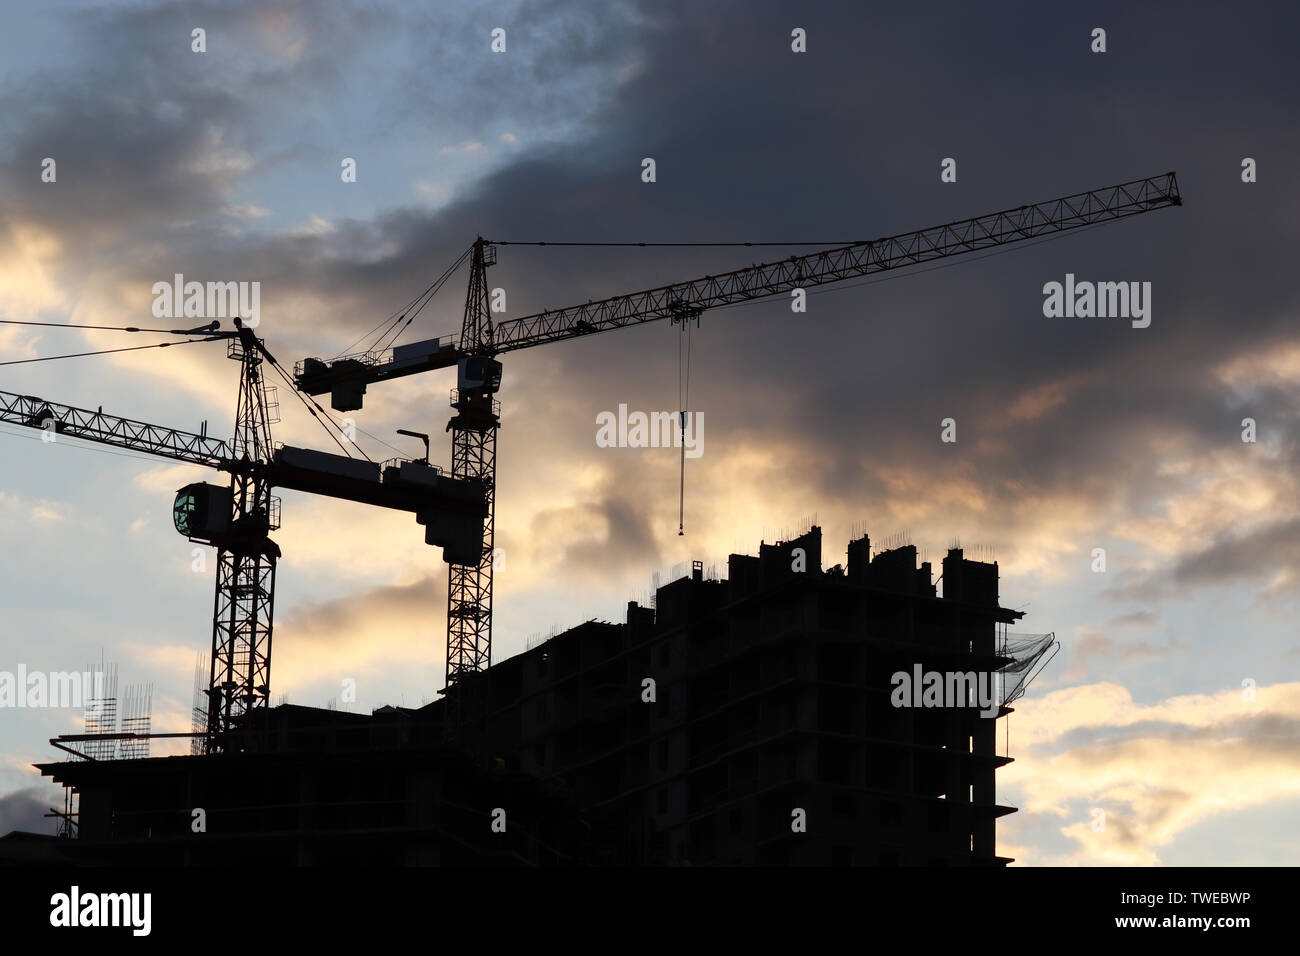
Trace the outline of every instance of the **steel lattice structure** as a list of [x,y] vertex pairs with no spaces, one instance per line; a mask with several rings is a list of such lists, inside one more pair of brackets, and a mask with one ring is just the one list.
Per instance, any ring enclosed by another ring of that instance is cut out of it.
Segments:
[[338,410],[358,409],[365,384],[459,365],[462,385],[453,395],[453,473],[485,482],[489,510],[482,559],[477,566],[451,566],[447,643],[448,725],[455,727],[461,707],[451,689],[467,674],[489,666],[491,639],[492,520],[495,492],[495,450],[500,408],[491,397],[495,387],[468,392],[464,385],[466,361],[655,321],[696,319],[706,310],[788,293],[792,291],[867,276],[1127,218],[1182,203],[1175,174],[1171,172],[884,238],[861,242],[555,310],[551,310],[493,324],[487,301],[485,267],[495,262],[494,242],[480,238],[475,242],[461,339],[431,339],[421,353],[400,356],[392,349],[354,353],[329,362],[319,359],[304,360],[295,370],[296,385],[310,395],[334,391]]
[[214,606],[208,717],[208,743],[215,746],[240,723],[244,715],[269,701],[275,574],[280,550],[268,537],[272,528],[271,485],[264,467],[273,453],[261,348],[250,330],[241,326],[238,339],[231,339],[229,356],[242,362],[233,447],[241,466],[232,477],[232,531],[218,543],[216,592]]
[[[452,390],[451,405],[457,412],[448,426],[452,434],[452,476],[481,482],[487,508],[479,561],[473,565],[450,564],[448,581],[447,659],[446,664],[448,687],[459,684],[461,676],[485,669],[490,661],[496,455],[496,442],[499,423],[499,405],[494,398],[495,386],[487,382],[482,388],[469,385]],[[474,245],[462,330],[461,343],[472,343],[471,355],[491,356],[492,324],[485,269],[496,260],[481,240]],[[466,704],[458,688],[449,694],[449,726],[458,727]]]
[[[189,538],[218,548],[211,651],[203,751],[239,748],[236,732],[246,714],[268,703],[276,566],[281,553],[268,534],[278,526],[278,500],[271,495],[274,486],[411,512],[434,522],[447,514],[474,521],[481,513],[480,486],[447,477],[425,463],[419,476],[406,482],[403,469],[417,463],[398,459],[383,474],[376,464],[369,479],[348,479],[328,470],[313,471],[300,455],[320,454],[299,449],[296,461],[282,461],[273,446],[270,427],[273,420],[264,374],[265,362],[274,363],[259,339],[236,318],[236,330],[210,336],[207,340],[227,340],[229,357],[242,363],[233,441],[229,442],[161,426],[9,392],[0,392],[0,422],[40,430],[54,442],[64,436],[231,473],[229,527],[210,538]],[[446,547],[462,535],[477,544],[479,536],[456,528],[426,535],[426,542]],[[492,471],[494,459],[470,456],[464,468]],[[467,636],[467,646],[475,646],[478,631]],[[481,588],[470,592],[472,600],[480,600]]]
[[745,301],[783,294],[798,289],[856,278],[1119,219],[1182,203],[1174,172],[1162,176],[1143,179],[881,239],[866,241],[733,271],[502,322],[496,326],[493,347],[499,353],[688,314]]
[[219,468],[232,458],[230,447],[226,442],[200,434],[185,432],[104,414],[102,410],[92,411],[47,401],[41,398],[0,391],[0,422],[40,429],[58,435],[64,435],[183,462]]

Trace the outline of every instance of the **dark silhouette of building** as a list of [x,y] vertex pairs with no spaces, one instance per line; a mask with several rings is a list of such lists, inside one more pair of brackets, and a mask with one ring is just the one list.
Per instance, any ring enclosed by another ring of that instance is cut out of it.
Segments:
[[[871,555],[867,537],[850,542],[846,563],[822,572],[819,527],[792,541],[761,546],[759,556],[731,555],[725,580],[707,580],[702,567],[658,589],[652,608],[631,602],[623,624],[588,621],[462,682],[464,722],[444,728],[445,699],[417,710],[385,707],[368,716],[284,705],[264,711],[248,726],[245,753],[41,765],[42,772],[80,793],[78,853],[86,860],[207,865],[245,858],[252,844],[267,862],[312,864],[348,860],[401,864],[1002,865],[995,848],[995,820],[1014,810],[996,801],[995,770],[1011,760],[996,753],[996,716],[982,716],[980,705],[896,706],[894,674],[991,674],[1006,665],[1004,629],[1023,615],[999,606],[997,565],[968,560],[956,548],[942,562],[943,597],[911,545]],[[194,832],[195,807],[204,809],[206,832]]]
[[[597,857],[579,813],[569,804],[553,800],[537,780],[478,765],[464,753],[441,742],[441,726],[430,711],[386,707],[368,715],[287,705],[266,709],[248,736],[246,752],[109,761],[74,761],[40,765],[42,772],[79,791],[78,838],[71,842],[85,863],[142,865],[224,865],[253,858],[272,866],[365,863],[383,865],[549,865]],[[493,809],[501,807],[509,813],[504,833],[492,829]]]

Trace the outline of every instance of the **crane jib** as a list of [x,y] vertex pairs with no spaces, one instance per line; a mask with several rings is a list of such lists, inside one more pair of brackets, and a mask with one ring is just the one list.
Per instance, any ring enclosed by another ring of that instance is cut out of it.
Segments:
[[503,321],[495,326],[492,344],[499,353],[590,334],[790,292],[794,289],[852,279],[1119,219],[1182,203],[1175,172],[1160,175],[893,236],[861,242],[619,296]]
[[[897,235],[868,240],[726,272],[502,321],[479,331],[480,341],[456,341],[449,337],[403,346],[384,353],[360,353],[333,360],[305,359],[294,372],[297,386],[310,395],[332,392],[337,411],[360,409],[366,384],[452,366],[474,354],[498,354],[664,319],[695,317],[709,309],[784,294],[794,290],[852,279],[1077,229],[1182,204],[1174,171]],[[490,254],[491,242],[480,240]]]
[[442,537],[427,531],[426,542],[446,548],[446,541],[453,541],[453,555],[464,555],[471,546],[464,543],[481,535],[483,492],[476,484],[451,477],[426,463],[398,460],[384,466],[312,450],[289,447],[279,448],[270,462],[236,461],[227,442],[200,434],[186,432],[57,403],[36,397],[0,391],[0,423],[14,424],[41,431],[53,439],[69,437],[139,453],[244,474],[259,473],[271,486],[414,513],[426,525],[434,514],[444,525],[466,519]]
[[180,461],[217,468],[232,458],[228,443],[202,434],[190,433],[104,414],[102,409],[94,411],[47,401],[38,397],[0,392],[0,422],[42,430],[51,436],[64,435]]
[[295,384],[307,394],[331,393],[331,406],[339,412],[361,409],[367,384],[441,368],[458,367],[457,388],[452,391],[452,476],[478,482],[484,492],[486,508],[481,543],[472,561],[450,564],[448,586],[445,726],[454,737],[478,699],[472,677],[490,665],[492,638],[492,583],[498,554],[494,546],[496,459],[501,364],[492,357],[502,353],[664,319],[680,322],[684,329],[706,310],[884,272],[1126,218],[1182,203],[1173,172],[893,236],[843,245],[754,266],[493,323],[485,270],[497,262],[493,242],[479,237],[468,252],[471,272],[460,336],[343,356],[334,360],[306,359],[295,368]]

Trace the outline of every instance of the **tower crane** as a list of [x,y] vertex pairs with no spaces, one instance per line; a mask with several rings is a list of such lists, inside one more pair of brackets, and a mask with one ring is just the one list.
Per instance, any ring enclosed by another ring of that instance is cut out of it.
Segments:
[[217,324],[185,334],[206,334],[200,341],[227,339],[229,356],[242,364],[233,440],[226,442],[201,433],[186,432],[47,401],[34,396],[0,392],[0,421],[230,473],[229,487],[197,482],[178,490],[174,505],[175,528],[192,541],[217,546],[217,563],[205,751],[238,748],[237,732],[246,716],[269,700],[275,573],[281,551],[268,535],[279,526],[279,501],[270,494],[274,488],[285,488],[414,513],[426,531],[426,543],[442,547],[444,560],[477,563],[487,500],[481,482],[448,476],[425,460],[394,460],[383,464],[292,446],[273,447],[270,429],[273,418],[262,366],[276,363],[263,342],[237,318],[235,331],[216,331]]
[[439,338],[378,351],[356,353],[329,361],[309,357],[296,365],[294,381],[300,390],[311,395],[330,393],[332,407],[339,411],[360,410],[368,384],[442,368],[457,367],[457,388],[451,392],[452,475],[484,482],[487,505],[482,546],[477,563],[451,566],[449,574],[446,671],[449,724],[464,710],[454,689],[465,676],[483,670],[490,663],[496,444],[501,408],[495,396],[502,380],[499,354],[664,319],[678,324],[697,319],[708,309],[789,293],[794,290],[857,278],[1117,220],[1182,204],[1175,173],[1171,172],[885,238],[856,242],[758,265],[493,323],[485,270],[497,261],[496,246],[547,243],[509,243],[477,238],[471,249],[469,284],[460,336]]

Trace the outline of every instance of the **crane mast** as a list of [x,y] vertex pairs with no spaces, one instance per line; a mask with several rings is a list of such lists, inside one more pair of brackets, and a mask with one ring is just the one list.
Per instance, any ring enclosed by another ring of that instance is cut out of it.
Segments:
[[490,663],[494,542],[496,447],[500,407],[494,396],[500,384],[500,364],[493,361],[493,331],[485,269],[495,262],[495,251],[480,238],[474,244],[461,338],[467,356],[459,364],[457,385],[450,398],[456,413],[447,426],[452,436],[452,477],[482,482],[486,510],[481,548],[476,563],[449,565],[446,675],[449,689],[447,727],[459,728],[463,714],[461,676],[483,670]]
[[0,391],[0,421],[172,460],[231,472],[231,532],[219,545],[205,749],[221,749],[241,716],[265,701],[269,692],[270,646],[275,566],[278,550],[268,537],[273,509],[266,466],[271,450],[267,398],[260,372],[261,356],[251,330],[241,327],[235,332],[211,336],[228,339],[228,354],[242,363],[234,442],[229,443],[207,436],[122,418],[35,398]]
[[270,427],[274,420],[264,377],[265,362],[274,362],[260,340],[236,318],[236,331],[211,334],[205,341],[227,340],[229,357],[242,363],[232,442],[187,432],[23,395],[0,391],[0,422],[40,430],[56,441],[59,435],[230,473],[229,488],[198,483],[179,490],[175,510],[177,530],[195,542],[217,546],[217,568],[204,751],[239,749],[247,715],[268,704],[276,566],[281,553],[268,534],[278,527],[278,502],[271,489],[283,488],[413,513],[425,529],[425,542],[443,548],[444,558],[476,562],[482,540],[483,492],[478,481],[461,481],[422,461],[397,460],[383,465],[300,448],[273,448]]
[[233,454],[240,466],[232,474],[231,493],[232,513],[228,532],[217,539],[217,565],[210,667],[207,744],[219,747],[251,711],[269,700],[275,576],[280,550],[268,535],[279,524],[265,467],[273,455],[267,392],[264,380],[261,344],[236,318],[238,337],[229,340],[228,356],[241,362],[241,376],[236,409]]
[[183,462],[230,471],[233,506],[229,533],[219,541],[205,750],[224,748],[241,717],[266,700],[269,693],[270,653],[275,565],[279,550],[269,538],[273,511],[266,465],[271,455],[270,425],[259,341],[236,319],[236,332],[211,335],[210,340],[227,339],[229,356],[241,362],[241,378],[233,443],[164,427],[54,403],[36,397],[0,392],[0,421]]
[[307,358],[295,368],[295,384],[308,395],[331,393],[332,406],[341,412],[360,409],[367,384],[441,368],[458,367],[458,386],[452,396],[453,474],[482,481],[486,490],[488,514],[479,564],[450,567],[447,642],[448,725],[452,728],[462,718],[463,704],[453,689],[468,675],[490,664],[496,438],[500,407],[494,396],[499,388],[501,367],[494,357],[502,353],[664,319],[682,322],[717,307],[790,293],[795,290],[858,278],[1118,220],[1182,204],[1175,173],[1171,172],[875,240],[857,242],[821,251],[513,319],[492,324],[485,271],[495,260],[495,243],[480,237],[474,243],[467,299],[460,339],[434,339],[388,350],[347,355],[329,362]]

